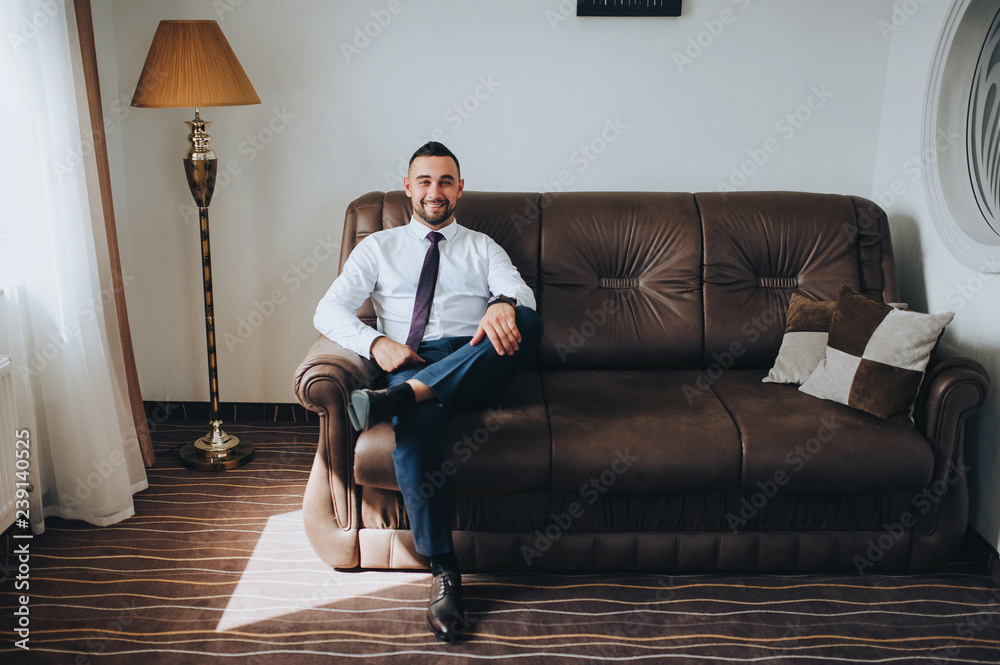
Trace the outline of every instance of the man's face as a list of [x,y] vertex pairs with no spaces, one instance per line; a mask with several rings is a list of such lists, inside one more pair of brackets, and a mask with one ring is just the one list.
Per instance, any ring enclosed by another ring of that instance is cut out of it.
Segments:
[[455,208],[464,188],[464,180],[458,179],[458,169],[453,158],[440,156],[425,156],[416,158],[410,166],[408,177],[404,178],[405,193],[411,200],[414,215],[426,225],[432,228],[440,228],[451,222]]

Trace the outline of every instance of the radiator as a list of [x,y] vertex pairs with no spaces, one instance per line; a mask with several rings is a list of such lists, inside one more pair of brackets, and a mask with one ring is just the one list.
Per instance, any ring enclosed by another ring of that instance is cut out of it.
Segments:
[[15,408],[10,357],[0,355],[0,533],[5,530],[15,522],[15,443],[16,439]]

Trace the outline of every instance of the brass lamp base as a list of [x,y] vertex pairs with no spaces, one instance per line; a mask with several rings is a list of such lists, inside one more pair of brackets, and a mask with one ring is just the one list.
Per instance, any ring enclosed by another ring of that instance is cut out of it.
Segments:
[[251,461],[255,452],[254,445],[247,443],[241,443],[237,437],[226,434],[221,428],[222,422],[218,420],[211,421],[212,430],[209,434],[183,446],[179,452],[180,461],[186,467],[201,471],[222,471],[237,468]]

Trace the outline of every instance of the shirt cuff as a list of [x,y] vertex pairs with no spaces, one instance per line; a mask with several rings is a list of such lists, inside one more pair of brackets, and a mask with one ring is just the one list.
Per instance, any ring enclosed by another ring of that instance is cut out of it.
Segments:
[[370,351],[373,343],[379,338],[385,336],[384,334],[372,328],[367,328],[369,329],[359,334],[359,348],[354,350],[360,354],[363,358],[371,359],[372,357]]

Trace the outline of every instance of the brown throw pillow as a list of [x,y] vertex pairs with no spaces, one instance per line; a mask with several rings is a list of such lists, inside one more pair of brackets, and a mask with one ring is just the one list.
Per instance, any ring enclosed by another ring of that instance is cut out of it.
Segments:
[[825,357],[829,331],[832,318],[837,305],[837,301],[818,301],[796,294],[792,294],[786,317],[785,333],[774,365],[762,382],[802,384],[806,380]]
[[847,286],[842,286],[830,327],[826,356],[799,390],[807,394],[841,403],[889,420],[912,427],[912,409],[931,353],[945,327],[955,317],[953,312],[932,315],[897,309],[855,292]]

